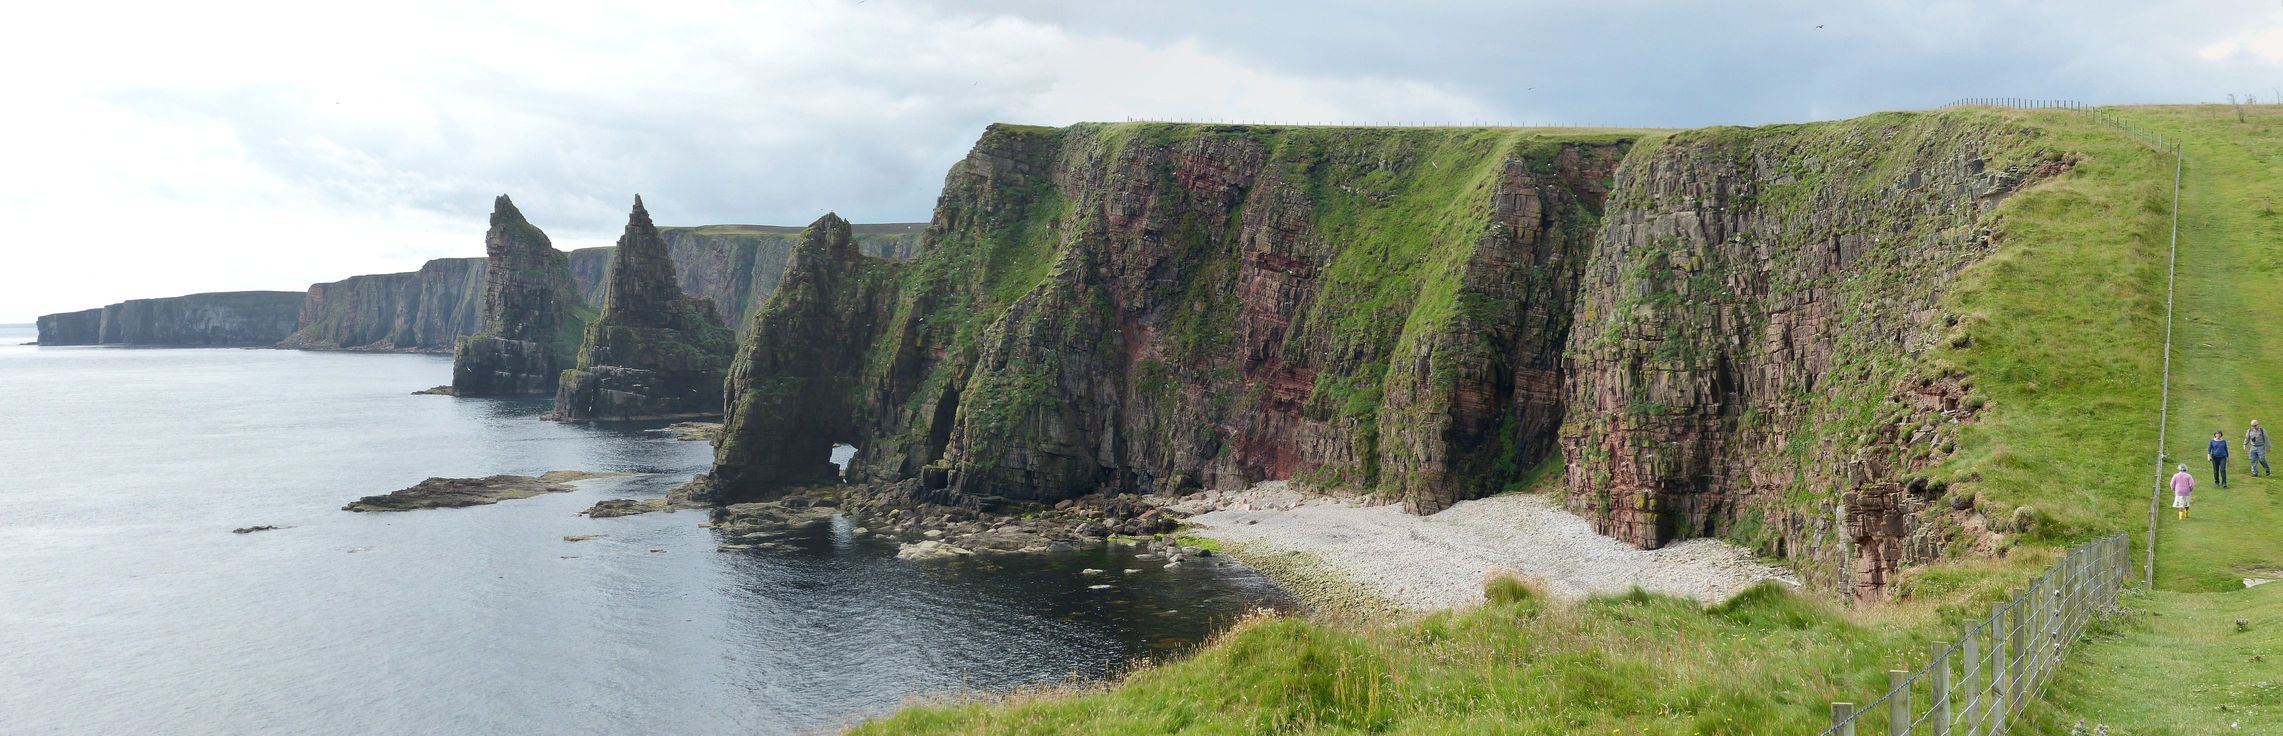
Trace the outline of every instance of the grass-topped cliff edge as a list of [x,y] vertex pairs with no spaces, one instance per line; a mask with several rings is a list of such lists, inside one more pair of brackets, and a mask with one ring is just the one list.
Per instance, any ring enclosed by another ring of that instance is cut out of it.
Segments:
[[[1926,643],[1945,639],[2075,542],[2145,524],[2162,334],[2165,241],[2171,181],[2170,160],[2076,112],[1973,110],[1934,112],[2029,126],[2040,145],[2072,156],[2070,169],[2007,198],[1995,211],[1996,252],[1963,272],[1940,308],[1959,317],[1963,339],[1944,341],[1918,358],[1963,373],[1986,406],[1957,436],[1957,451],[1932,471],[1985,509],[2032,509],[2024,524],[1905,573],[1893,602],[1853,608],[1815,594],[1765,587],[1713,608],[1639,593],[1565,604],[1507,591],[1478,608],[1377,625],[1331,624],[1291,618],[1249,618],[1188,658],[1146,666],[1114,684],[916,706],[855,729],[871,733],[1813,733],[1826,724],[1831,700],[1862,701],[1885,689],[1885,670],[1920,666]],[[2134,733],[2185,733],[2229,718],[2218,700],[2263,707],[2272,691],[2244,690],[2240,679],[2264,677],[2254,648],[2277,643],[2255,590],[2186,600],[2187,590],[2217,590],[2248,566],[2278,559],[2274,535],[2260,536],[2265,491],[2238,468],[2238,496],[2199,507],[2198,517],[2230,516],[2165,532],[2160,587],[2180,590],[2137,604],[2213,631],[2174,632],[2163,619],[2098,640],[2076,655],[2033,720],[2048,731],[2098,709]],[[2271,213],[2279,194],[2257,172],[2274,170],[2276,112],[2247,122],[2204,108],[2144,108],[2123,111],[2189,139],[2192,159],[2182,256],[2182,355],[2175,390],[2174,454],[2186,458],[2217,421],[2234,435],[2283,377],[2261,374],[2256,366],[2282,364],[2283,339],[2276,324],[2239,328],[2249,288],[2277,267]],[[2234,689],[2203,685],[2179,698],[2181,666],[2225,672]],[[2145,656],[2177,648],[2211,658]],[[2245,632],[2232,633],[2232,617],[2247,617]]]

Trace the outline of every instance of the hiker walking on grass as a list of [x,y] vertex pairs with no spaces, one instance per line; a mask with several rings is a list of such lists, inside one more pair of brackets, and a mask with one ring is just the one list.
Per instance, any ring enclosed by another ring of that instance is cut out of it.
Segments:
[[2173,506],[2177,511],[2178,519],[2183,521],[2188,518],[2191,498],[2196,483],[2188,471],[2187,464],[2178,464],[2178,472],[2170,479],[2175,498]]
[[2248,455],[2248,465],[2252,476],[2257,477],[2263,475],[2272,476],[2272,470],[2266,458],[2269,445],[2267,434],[2258,420],[2252,420],[2245,436],[2245,445]]
[[2227,469],[2229,450],[2223,431],[2215,430],[2211,440],[2208,444],[2207,453],[2212,462],[2214,479],[2217,487],[2224,488],[2228,487],[2227,478]]

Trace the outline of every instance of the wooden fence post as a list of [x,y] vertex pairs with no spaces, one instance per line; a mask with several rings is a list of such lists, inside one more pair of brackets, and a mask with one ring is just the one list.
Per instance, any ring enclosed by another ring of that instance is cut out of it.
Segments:
[[1974,632],[1969,631],[1964,643],[1964,659],[1961,664],[1962,676],[1959,685],[1967,736],[1979,736],[1981,732],[1982,714],[1984,710],[1980,697],[1983,691],[1979,683],[1978,670],[1984,666],[1979,641]]
[[1993,604],[1991,615],[1992,634],[1990,647],[1991,693],[1990,714],[1986,721],[1989,726],[1989,733],[2003,733],[2004,721],[2010,707],[2010,659],[2007,655],[2011,628],[2005,626],[2009,611],[2001,604]]
[[1856,729],[1853,719],[1854,711],[1851,703],[1843,702],[1834,702],[1831,706],[1832,723],[1838,736],[1856,736]]
[[1930,645],[1930,711],[1931,733],[1935,736],[1949,736],[1951,713],[1949,697],[1950,665],[1948,659],[1948,644],[1937,642]]
[[2038,586],[2025,593],[2024,605],[2017,605],[2014,609],[2008,660],[2011,673],[2008,679],[2009,694],[2006,700],[2005,718],[2001,722],[2011,722],[2014,713],[2024,706],[2022,700],[2025,691],[2024,684],[2031,663],[2033,649],[2030,645],[2034,639],[2031,627],[2038,623],[2037,602],[2042,596],[2043,586]]
[[1889,670],[1890,687],[1889,704],[1889,736],[1900,736],[1908,734],[1912,715],[1910,674],[1902,670]]

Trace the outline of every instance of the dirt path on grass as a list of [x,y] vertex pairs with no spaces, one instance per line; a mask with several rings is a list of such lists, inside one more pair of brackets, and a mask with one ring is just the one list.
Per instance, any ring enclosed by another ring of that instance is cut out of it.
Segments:
[[1593,532],[1585,520],[1561,509],[1545,496],[1516,494],[1464,502],[1430,517],[1407,514],[1397,505],[1367,505],[1354,501],[1302,494],[1279,483],[1265,483],[1243,492],[1210,494],[1187,504],[1191,509],[1218,509],[1187,519],[1200,527],[1194,534],[1238,546],[1246,557],[1300,556],[1402,609],[1431,610],[1480,603],[1485,574],[1495,568],[1511,569],[1541,584],[1548,593],[1567,599],[1634,589],[1717,602],[1767,578],[1797,583],[1788,571],[1760,562],[1741,547],[1715,540],[1691,540],[1656,550],[1641,550]]

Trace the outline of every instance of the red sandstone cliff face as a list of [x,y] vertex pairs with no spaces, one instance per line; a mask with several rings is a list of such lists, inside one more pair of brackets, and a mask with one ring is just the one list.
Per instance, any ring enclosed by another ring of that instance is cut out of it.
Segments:
[[1697,536],[1729,536],[1793,558],[1816,581],[1878,596],[1901,565],[1938,555],[1941,543],[1927,524],[1939,488],[1911,482],[1912,473],[1942,459],[1950,425],[1972,420],[1953,379],[1916,360],[1946,326],[1936,309],[1956,273],[1993,250],[1986,219],[1995,203],[2022,184],[2022,169],[1998,169],[1992,159],[2021,149],[2028,131],[1992,129],[1941,116],[1883,115],[1835,124],[1683,133],[1637,152],[1618,171],[1605,224],[1581,282],[1578,323],[1569,340],[1571,399],[1562,436],[1569,507],[1593,520],[1597,530],[1646,548]]
[[[1176,491],[1280,479],[1379,488],[1429,510],[1505,487],[1549,451],[1560,414],[1556,374],[1569,323],[1568,294],[1625,139],[1559,140],[1512,132],[1362,131],[1082,125],[1064,131],[995,127],[948,177],[925,254],[897,278],[892,315],[876,336],[851,331],[870,361],[841,406],[858,421],[846,440],[862,448],[850,474],[868,481],[921,478],[932,494],[953,499],[1054,499],[1101,491]],[[780,442],[784,422],[734,410],[715,480],[732,497],[756,495],[815,474],[764,472],[748,442]],[[740,369],[731,378],[731,401],[792,374]]]

